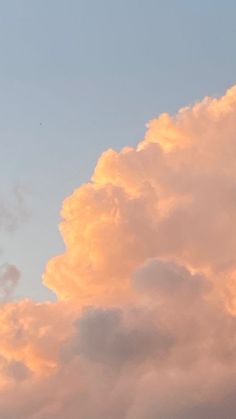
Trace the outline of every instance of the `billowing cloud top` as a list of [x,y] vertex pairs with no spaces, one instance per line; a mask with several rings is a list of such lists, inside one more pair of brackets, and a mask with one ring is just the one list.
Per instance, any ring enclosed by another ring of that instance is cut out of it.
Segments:
[[236,87],[232,87],[221,99],[207,98],[191,107],[182,108],[175,116],[164,114],[149,122],[146,135],[136,148],[125,147],[120,153],[110,150],[103,153],[98,162],[90,183],[83,185],[64,201],[60,228],[65,244],[65,253],[49,261],[42,281],[57,294],[58,300],[54,303],[37,303],[26,301],[2,303],[0,310],[1,327],[0,334],[0,417],[7,419],[65,419],[105,419],[198,419],[235,418],[236,404],[234,395],[236,388],[236,230]]

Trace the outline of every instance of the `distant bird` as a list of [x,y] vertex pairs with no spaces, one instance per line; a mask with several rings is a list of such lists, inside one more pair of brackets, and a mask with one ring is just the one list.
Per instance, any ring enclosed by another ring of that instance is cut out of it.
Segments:
[[42,126],[42,122],[40,122],[40,126]]

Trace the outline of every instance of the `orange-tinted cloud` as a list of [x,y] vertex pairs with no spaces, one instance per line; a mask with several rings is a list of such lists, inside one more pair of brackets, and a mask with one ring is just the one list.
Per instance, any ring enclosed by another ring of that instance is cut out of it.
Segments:
[[44,277],[44,283],[55,292],[58,298],[57,302],[36,303],[29,301],[1,304],[0,309],[0,417],[7,419],[61,419],[67,418],[105,419],[155,419],[159,417],[166,419],[210,419],[235,418],[236,360],[236,273],[236,235],[234,230],[236,223],[236,142],[235,137],[236,115],[236,88],[232,87],[221,99],[206,98],[193,106],[181,109],[176,116],[164,114],[149,123],[145,137],[136,148],[125,148],[119,153],[109,149],[100,158],[90,182],[82,186],[64,201],[60,228],[65,244],[65,253],[49,261]]
[[230,272],[235,264],[236,235],[232,234],[232,227],[236,222],[235,204],[236,200],[235,131],[236,109],[236,90],[234,86],[220,99],[207,98],[192,107],[184,108],[174,117],[165,114],[150,122],[145,139],[135,148],[126,148],[119,153],[109,150],[103,154],[99,160],[91,182],[82,186],[64,201],[62,213],[62,222],[60,227],[66,246],[66,253],[50,261],[44,279],[45,284],[56,292],[60,299],[76,299],[81,304],[100,303],[111,304],[132,298],[133,291],[130,286],[129,277],[133,270],[148,258],[157,257],[167,260],[171,259],[189,267],[190,269],[203,271],[213,278]]

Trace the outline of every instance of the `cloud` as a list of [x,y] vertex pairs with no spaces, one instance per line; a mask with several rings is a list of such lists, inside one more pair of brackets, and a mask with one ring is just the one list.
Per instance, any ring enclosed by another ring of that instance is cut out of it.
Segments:
[[150,293],[151,299],[155,293],[158,298],[170,298],[174,300],[180,301],[187,298],[191,303],[201,294],[210,289],[210,285],[204,276],[199,274],[192,274],[184,267],[170,262],[166,262],[156,259],[151,259],[146,262],[134,272],[133,276],[134,280],[134,285],[140,292],[145,293],[145,292]]
[[0,199],[0,229],[7,231],[13,231],[18,228],[18,226],[28,218],[28,212],[25,207],[24,192],[21,186],[18,185],[13,188],[13,192],[10,200],[3,196]]
[[0,301],[5,301],[12,297],[12,295],[19,281],[20,277],[20,271],[13,265],[5,264],[1,266],[0,267]]
[[[23,189],[18,185],[13,188],[13,192],[10,200],[7,200],[5,196],[2,195],[0,199],[0,231],[6,233],[11,232],[18,228],[21,223],[25,221],[25,220],[28,215],[25,207]],[[19,281],[20,277],[20,272],[16,266],[8,263],[3,263],[5,264],[0,265],[0,303],[5,302],[12,298],[15,289]],[[0,252],[2,252],[1,248]]]
[[174,118],[165,114],[150,123],[145,139],[135,148],[125,148],[119,153],[109,150],[103,154],[99,160],[91,182],[82,186],[65,200],[62,211],[62,222],[60,227],[66,246],[66,253],[50,261],[44,277],[45,284],[54,291],[60,299],[68,298],[79,300],[81,304],[100,303],[108,304],[131,299],[131,291],[129,278],[135,268],[149,258],[155,257],[176,262],[193,270],[205,273],[211,277],[220,277],[232,273],[235,265],[235,256],[236,236],[231,232],[236,220],[235,210],[236,200],[235,141],[236,91],[234,86],[220,99],[207,98],[191,107],[182,109]]
[[126,147],[120,152],[109,150],[101,155],[90,182],[82,186],[64,201],[60,228],[65,244],[65,252],[49,261],[43,278],[44,284],[54,291],[59,299],[55,302],[36,303],[28,300],[0,304],[0,416],[6,419],[62,419],[66,418],[111,419],[215,419],[224,417],[235,418],[236,362],[236,259],[235,255],[236,241],[236,168],[235,161],[236,87],[232,87],[221,99],[206,98],[192,106],[181,109],[174,117],[164,113],[149,123],[145,137],[135,148]]
[[138,308],[123,310],[116,308],[105,309],[97,308],[86,309],[76,324],[76,331],[72,346],[76,354],[78,354],[93,362],[120,368],[124,367],[130,363],[137,363],[146,359],[154,357],[161,357],[167,353],[172,344],[172,336],[157,327],[153,321],[151,314],[145,310],[137,309]]

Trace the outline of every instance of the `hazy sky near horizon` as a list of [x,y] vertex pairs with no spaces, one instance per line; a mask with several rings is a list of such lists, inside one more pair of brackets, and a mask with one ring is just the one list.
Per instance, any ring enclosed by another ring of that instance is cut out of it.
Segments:
[[1,263],[6,262],[16,265],[22,275],[15,296],[27,296],[39,299],[51,298],[53,294],[41,285],[41,277],[48,259],[62,251],[63,243],[58,231],[59,213],[63,199],[82,183],[90,178],[97,159],[101,152],[110,147],[118,150],[126,145],[133,145],[142,138],[147,121],[165,111],[172,113],[206,95],[218,96],[235,82],[236,67],[235,40],[236,29],[235,25],[236,5],[234,1],[161,1],[144,0],[108,1],[53,0],[43,1],[0,1],[0,38],[1,60],[0,80],[1,90],[1,181],[0,198],[10,205],[16,186],[21,189],[27,216],[14,232],[1,233],[0,249]]

